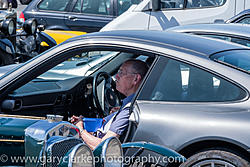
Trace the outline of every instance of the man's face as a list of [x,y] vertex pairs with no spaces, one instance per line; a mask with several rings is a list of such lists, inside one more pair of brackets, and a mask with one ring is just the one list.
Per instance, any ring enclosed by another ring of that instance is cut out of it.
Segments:
[[118,91],[126,96],[130,95],[132,90],[133,90],[134,86],[133,80],[135,79],[135,72],[129,63],[124,63],[120,68],[117,74],[116,75],[116,88]]

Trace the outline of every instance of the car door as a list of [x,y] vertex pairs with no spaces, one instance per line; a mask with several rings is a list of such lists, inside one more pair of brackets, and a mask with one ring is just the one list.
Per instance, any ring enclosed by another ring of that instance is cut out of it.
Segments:
[[240,111],[244,112],[241,107],[248,104],[242,100],[247,97],[247,93],[236,84],[229,81],[218,75],[211,73],[205,69],[184,62],[166,58],[167,57],[160,57],[146,81],[136,102],[135,111],[140,111],[139,116],[137,130],[134,131],[133,141],[147,141],[167,146],[178,151],[191,143],[212,138],[217,135],[216,139],[227,137],[238,142],[247,143],[247,139],[242,139],[241,130],[238,130],[236,124],[240,124],[244,123],[236,120],[242,116],[239,115]]
[[105,25],[111,21],[115,16],[114,17],[113,6],[113,1],[111,0],[76,0],[76,4],[73,6],[71,6],[70,12],[65,15],[65,24],[72,30],[82,31],[87,32],[94,32],[98,31]]
[[[168,1],[164,0],[161,0],[161,11],[151,12],[151,15],[149,29],[153,29],[164,30],[170,27],[180,25],[198,23],[212,23],[216,20],[221,20],[221,19],[225,20],[235,15],[236,5],[235,7],[236,1],[234,0],[225,0],[221,1],[215,0],[172,0]],[[236,2],[240,4],[240,0]]]
[[[44,24],[46,27],[46,29],[67,29],[64,23],[64,18],[69,6],[70,6],[71,1],[69,0],[59,0],[61,1],[53,0],[44,0],[39,2],[36,8],[37,8],[37,12],[33,11],[31,11],[36,13],[31,13],[33,17],[37,18],[37,19],[40,24]],[[26,13],[29,12],[28,10]]]

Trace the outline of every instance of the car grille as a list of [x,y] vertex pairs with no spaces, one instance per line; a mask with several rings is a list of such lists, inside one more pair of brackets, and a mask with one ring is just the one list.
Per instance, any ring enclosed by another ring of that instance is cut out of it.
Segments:
[[83,142],[79,139],[71,138],[69,139],[61,140],[61,141],[54,143],[50,145],[49,146],[47,150],[47,166],[50,167],[55,167],[59,166],[59,165],[63,160],[64,158],[66,161],[66,157],[63,156],[71,149],[71,148],[80,143],[82,143]]

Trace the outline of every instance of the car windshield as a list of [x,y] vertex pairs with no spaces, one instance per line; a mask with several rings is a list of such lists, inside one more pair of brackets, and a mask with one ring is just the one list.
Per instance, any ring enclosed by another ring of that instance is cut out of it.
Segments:
[[87,76],[91,74],[93,72],[111,59],[116,55],[118,54],[118,52],[108,51],[96,51],[94,52],[84,52],[79,55],[75,55],[75,56],[59,64],[36,78],[35,81],[57,80],[63,80],[79,76]]
[[227,51],[218,53],[211,56],[210,57],[211,59],[223,64],[225,64],[234,68],[236,68],[242,71],[244,71],[250,74],[250,50],[230,50],[232,51]]

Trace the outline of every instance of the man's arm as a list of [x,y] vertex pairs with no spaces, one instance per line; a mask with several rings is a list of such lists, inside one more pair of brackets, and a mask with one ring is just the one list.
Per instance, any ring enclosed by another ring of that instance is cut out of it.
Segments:
[[90,133],[85,130],[83,124],[83,122],[81,116],[79,120],[79,118],[74,116],[74,121],[77,120],[77,123],[75,125],[79,128],[81,137],[88,146],[93,150],[98,146],[101,142],[110,137],[118,137],[119,139],[119,135],[109,130],[103,137],[104,138],[99,138],[94,136]]
[[114,136],[114,137],[118,137],[119,139],[119,135],[111,131],[109,131],[106,133],[107,134],[102,137],[104,138],[99,138],[94,136],[89,133],[84,129],[82,127],[81,132],[81,136],[85,143],[93,150],[103,141],[106,140],[106,139]]

